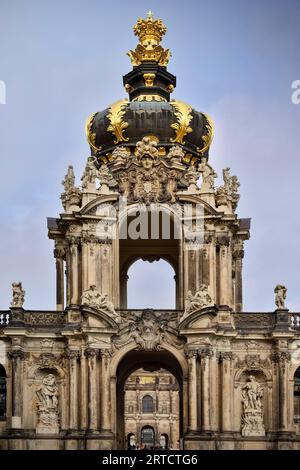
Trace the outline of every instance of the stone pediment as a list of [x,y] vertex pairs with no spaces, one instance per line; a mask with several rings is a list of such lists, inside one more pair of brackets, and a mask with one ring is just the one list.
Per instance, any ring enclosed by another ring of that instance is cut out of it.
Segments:
[[201,329],[208,328],[212,327],[213,320],[217,313],[217,308],[214,304],[213,306],[206,307],[192,312],[187,315],[183,315],[180,321],[179,326],[179,330],[196,329]]
[[84,318],[85,324],[88,327],[113,330],[113,333],[118,331],[118,325],[115,320],[108,315],[105,311],[92,307],[82,306],[81,309]]

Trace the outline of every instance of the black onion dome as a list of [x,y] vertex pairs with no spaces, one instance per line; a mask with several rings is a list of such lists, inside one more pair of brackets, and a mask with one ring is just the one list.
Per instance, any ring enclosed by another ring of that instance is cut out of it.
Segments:
[[[110,108],[98,113],[94,114],[90,123],[90,135],[94,136],[91,148],[92,154],[98,157],[102,156],[113,151],[118,144],[127,147],[135,147],[136,143],[146,136],[149,135],[155,136],[159,141],[158,145],[167,148],[175,144],[182,146],[185,151],[194,155],[200,158],[200,150],[205,146],[202,137],[207,135],[207,117],[192,108],[189,114],[191,119],[188,126],[191,131],[186,133],[181,140],[176,138],[176,128],[172,127],[178,123],[178,119],[175,114],[177,111],[175,105],[176,101],[171,102],[159,101],[133,101],[129,102],[124,102],[123,109],[124,113],[120,122],[126,125],[121,135],[121,139],[117,142],[118,139],[113,131],[108,131],[111,122],[108,116],[110,113]],[[202,155],[207,156],[208,150],[207,148]]]
[[135,35],[139,36],[140,42],[135,50],[128,53],[133,65],[133,70],[123,77],[124,86],[129,95],[129,100],[125,99],[118,101],[105,110],[91,115],[86,124],[86,133],[92,154],[98,158],[99,162],[110,160],[110,155],[117,146],[133,147],[146,136],[152,136],[157,142],[157,146],[162,148],[161,155],[165,154],[172,145],[180,145],[186,153],[187,161],[198,159],[202,157],[208,157],[209,146],[213,137],[213,125],[208,116],[193,109],[186,103],[176,100],[170,100],[170,96],[176,85],[176,77],[167,71],[166,67],[171,53],[160,45],[160,41],[166,29],[161,20],[154,20],[152,14],[148,14],[147,20],[139,19],[134,28]]

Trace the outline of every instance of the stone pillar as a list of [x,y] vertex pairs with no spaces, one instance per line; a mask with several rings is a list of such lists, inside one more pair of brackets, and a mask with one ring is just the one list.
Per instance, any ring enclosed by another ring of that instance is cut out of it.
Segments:
[[197,369],[196,363],[198,354],[198,350],[192,350],[188,352],[189,377],[188,388],[188,393],[189,419],[189,423],[188,428],[190,432],[197,432],[197,373],[196,369]]
[[241,312],[243,307],[242,286],[242,268],[244,253],[243,247],[243,243],[244,242],[240,241],[234,245],[234,249],[233,254],[235,276],[234,285],[235,286],[234,291],[234,308],[236,312]]
[[78,247],[79,241],[76,237],[72,237],[70,240],[70,269],[71,279],[70,277],[71,286],[70,284],[71,290],[71,295],[70,302],[71,306],[78,306],[79,304],[78,279]]
[[22,403],[23,397],[22,368],[22,362],[26,357],[26,353],[20,349],[15,349],[8,353],[8,357],[10,358],[12,365],[12,418],[11,427],[19,429],[22,428]]
[[65,353],[66,356],[69,360],[69,431],[78,430],[78,372],[77,365],[78,367],[77,361],[80,354],[78,350],[71,350],[67,349]]
[[120,304],[122,309],[127,309],[127,285],[129,277],[126,273],[123,272],[121,275],[120,280]]
[[97,358],[99,353],[98,349],[88,348],[84,351],[88,361],[88,431],[91,433],[95,433],[98,427],[97,400]]
[[232,293],[230,291],[230,287],[231,283],[229,283],[229,269],[231,277],[231,262],[229,266],[230,259],[229,254],[229,239],[226,235],[222,237],[219,237],[217,242],[220,247],[220,260],[219,267],[220,271],[219,276],[219,283],[220,287],[219,298],[219,304],[229,306],[231,305],[231,301],[230,301]]
[[288,372],[288,365],[292,355],[287,351],[278,351],[274,354],[273,359],[278,363],[279,375],[279,431],[288,431],[288,387],[289,383]]
[[88,393],[87,384],[88,380],[87,375],[88,377],[87,364],[87,359],[85,355],[85,353],[83,347],[81,351],[80,362],[80,380],[81,400],[81,404],[80,408],[81,412],[80,421],[80,429],[85,430],[86,430],[88,425],[87,406],[87,397]]
[[223,432],[230,431],[232,430],[232,389],[231,364],[233,356],[232,352],[226,351],[220,353],[220,359],[222,367],[222,384],[221,405],[222,409],[221,422],[221,427]]
[[60,247],[56,247],[54,251],[54,256],[56,260],[56,308],[59,312],[60,311],[64,310],[64,263],[65,252],[64,248]]
[[101,429],[106,431],[111,429],[111,414],[110,391],[110,356],[111,356],[110,352],[106,350],[102,350],[101,353],[102,369],[101,392]]
[[201,359],[201,407],[202,425],[201,427],[202,431],[208,431],[211,429],[210,410],[210,358],[213,352],[209,348],[205,348],[199,352]]

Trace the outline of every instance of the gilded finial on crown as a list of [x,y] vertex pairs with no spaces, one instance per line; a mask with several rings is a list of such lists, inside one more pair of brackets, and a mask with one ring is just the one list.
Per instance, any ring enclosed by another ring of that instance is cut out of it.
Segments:
[[154,19],[153,14],[150,10],[146,19],[139,18],[133,28],[134,34],[139,37],[140,45],[139,43],[134,51],[129,51],[128,54],[134,67],[140,65],[142,62],[153,61],[162,66],[167,66],[171,54],[169,49],[164,49],[160,44],[162,37],[166,34],[167,29],[161,19]]

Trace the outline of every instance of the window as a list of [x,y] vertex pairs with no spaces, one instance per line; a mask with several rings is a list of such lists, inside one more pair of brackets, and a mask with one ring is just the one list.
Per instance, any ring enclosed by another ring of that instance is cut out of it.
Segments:
[[153,413],[154,409],[153,398],[149,395],[145,395],[142,399],[142,412],[145,413]]
[[300,423],[300,366],[296,371],[294,377],[294,422],[296,423]]
[[4,367],[0,365],[0,421],[2,421],[6,420],[6,373]]
[[154,429],[151,427],[144,427],[141,432],[141,443],[148,446],[154,446],[155,440]]

